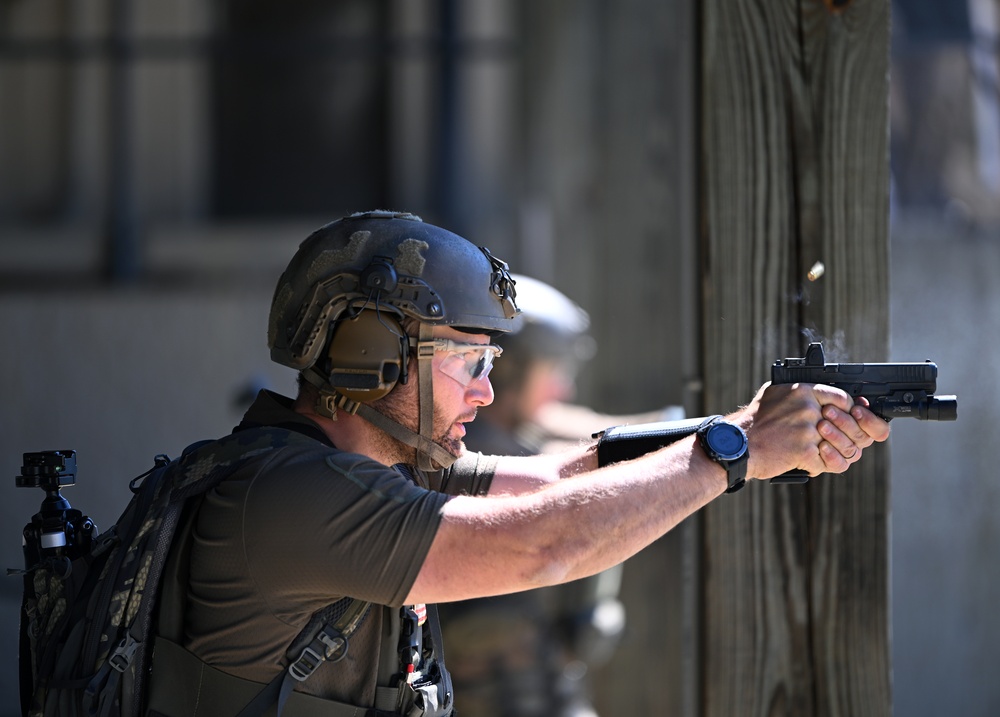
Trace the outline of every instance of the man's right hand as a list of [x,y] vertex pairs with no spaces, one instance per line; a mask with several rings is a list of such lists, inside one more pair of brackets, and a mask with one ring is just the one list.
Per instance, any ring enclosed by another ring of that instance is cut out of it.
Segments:
[[855,402],[846,392],[828,385],[803,383],[776,386],[765,383],[749,405],[728,418],[746,430],[749,443],[748,478],[768,479],[798,468],[813,476],[823,473],[842,473],[861,458],[863,450],[876,442],[886,441],[890,432],[889,424],[869,410],[864,399]]

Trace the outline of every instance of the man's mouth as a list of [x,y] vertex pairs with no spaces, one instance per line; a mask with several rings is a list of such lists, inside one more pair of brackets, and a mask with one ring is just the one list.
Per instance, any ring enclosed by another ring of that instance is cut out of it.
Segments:
[[466,434],[466,429],[464,424],[473,421],[476,417],[476,412],[472,413],[472,414],[460,417],[455,421],[455,425],[459,431],[460,437],[464,437]]

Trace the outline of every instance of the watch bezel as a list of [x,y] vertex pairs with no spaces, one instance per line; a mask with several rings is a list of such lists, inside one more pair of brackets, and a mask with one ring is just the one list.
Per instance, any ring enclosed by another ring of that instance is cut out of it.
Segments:
[[[738,460],[745,455],[747,447],[747,438],[745,432],[738,426],[732,423],[725,421],[719,420],[709,425],[705,432],[705,440],[719,460],[732,461]],[[741,442],[739,448],[733,452],[725,453],[718,447],[717,443],[713,442],[713,436],[718,436],[722,430],[734,436],[739,436]]]
[[[728,486],[726,493],[733,493],[743,488],[746,484],[746,478],[748,463],[748,440],[745,432],[740,426],[725,420],[720,415],[707,418],[697,432],[699,442],[708,457],[716,462],[726,470]],[[710,443],[712,431],[722,426],[728,426],[736,432],[732,435],[739,435],[742,439],[742,445],[733,453],[722,454]]]

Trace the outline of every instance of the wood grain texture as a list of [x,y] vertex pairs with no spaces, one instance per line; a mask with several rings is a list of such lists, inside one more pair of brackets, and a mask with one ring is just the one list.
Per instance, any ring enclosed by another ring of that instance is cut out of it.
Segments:
[[[724,412],[749,399],[778,357],[799,355],[809,339],[824,339],[830,360],[884,361],[888,352],[888,0],[861,0],[843,3],[709,0],[702,5],[702,235],[703,344],[706,412]],[[885,451],[877,450],[843,477],[821,477],[802,488],[755,484],[741,494],[723,498],[704,511],[703,538],[702,712],[706,715],[884,715],[890,712],[888,556],[888,469]],[[826,270],[812,282],[805,275],[818,260]]]
[[[542,261],[532,261],[542,243],[526,232],[518,255],[510,257],[511,268],[553,283],[589,311],[598,352],[580,374],[578,400],[606,412],[629,413],[685,403],[687,382],[696,372],[696,342],[695,171],[696,4],[690,0],[647,0],[613,3],[602,0],[555,0],[522,4],[524,35],[524,193],[551,216],[552,263],[548,274]],[[694,675],[696,581],[686,568],[697,552],[687,546],[696,529],[688,523],[626,562],[621,597],[627,612],[626,634],[609,662],[588,672],[599,715],[694,715],[689,708],[698,681]]]

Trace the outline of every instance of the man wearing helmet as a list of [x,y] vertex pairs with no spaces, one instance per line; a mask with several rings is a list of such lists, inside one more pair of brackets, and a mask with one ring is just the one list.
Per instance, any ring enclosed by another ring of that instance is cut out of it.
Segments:
[[[638,442],[592,443],[555,455],[516,457],[483,456],[463,450],[464,425],[494,399],[487,373],[501,352],[492,337],[511,329],[516,312],[516,288],[505,263],[460,237],[406,214],[370,211],[331,223],[305,239],[276,286],[268,332],[272,359],[300,372],[300,392],[295,400],[261,392],[235,431],[273,425],[300,437],[244,465],[205,496],[192,527],[183,628],[184,679],[171,682],[171,692],[238,712],[246,702],[242,685],[280,685],[285,715],[450,715],[453,711],[450,680],[443,664],[434,603],[507,593],[574,580],[616,566],[724,492],[734,492],[748,479],[773,477],[798,467],[811,474],[845,471],[872,442],[886,440],[889,426],[840,390],[818,385],[765,387],[749,405],[651,453]],[[153,685],[174,670],[167,656],[153,652]],[[318,635],[303,632],[330,605],[337,614]],[[718,428],[727,434],[722,454],[709,439]]]

